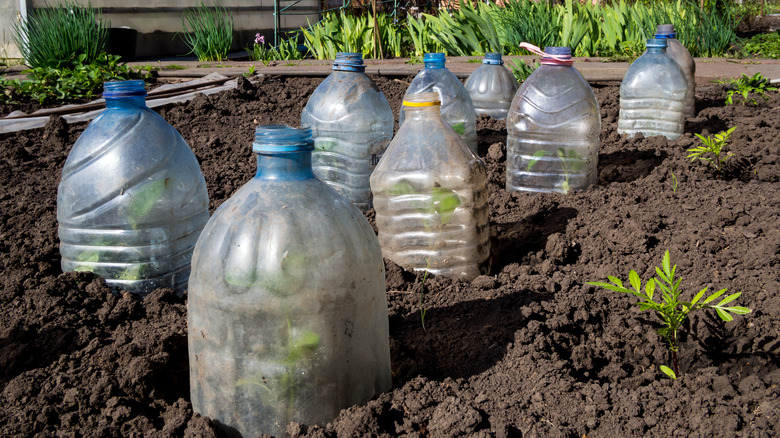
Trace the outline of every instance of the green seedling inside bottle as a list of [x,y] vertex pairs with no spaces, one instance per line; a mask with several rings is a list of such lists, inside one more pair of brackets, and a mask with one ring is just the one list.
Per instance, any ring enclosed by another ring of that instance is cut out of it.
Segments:
[[278,373],[258,373],[251,377],[240,379],[235,383],[236,387],[255,385],[262,388],[261,397],[264,406],[279,408],[283,413],[282,417],[288,422],[294,419],[296,397],[301,385],[301,381],[297,375],[299,370],[309,367],[315,352],[320,345],[320,335],[308,329],[298,329],[292,326],[291,317],[287,316],[281,343],[270,346],[271,351],[255,352],[264,359],[274,362],[282,367],[283,371]]
[[[727,296],[714,305],[714,301],[724,295],[727,289],[722,289],[704,298],[707,292],[706,287],[698,292],[691,301],[680,301],[681,292],[680,288],[681,278],[675,278],[676,265],[671,266],[668,249],[663,256],[662,267],[655,267],[656,277],[649,279],[643,288],[638,274],[632,269],[629,274],[629,281],[631,288],[624,287],[621,280],[612,276],[607,277],[610,283],[602,282],[587,282],[587,284],[601,287],[613,291],[628,293],[636,296],[640,300],[637,304],[642,311],[649,310],[654,310],[665,326],[656,332],[665,339],[672,354],[674,370],[662,365],[659,369],[674,380],[679,374],[678,359],[677,355],[679,348],[677,333],[689,313],[698,309],[714,309],[719,317],[726,322],[734,320],[732,314],[743,315],[752,312],[748,308],[740,306],[725,306],[738,298],[742,293],[735,293]],[[663,302],[654,301],[656,286],[660,289]]]
[[465,127],[465,122],[460,122],[453,125],[451,125],[452,129],[457,133],[462,136],[465,134],[466,126]]
[[[424,226],[427,232],[436,227],[438,231],[436,240],[434,239],[430,248],[432,250],[438,241],[442,230],[442,226],[447,224],[451,219],[454,212],[462,203],[460,197],[452,190],[442,187],[435,182],[430,198],[427,202],[421,202],[415,207],[418,211],[428,216],[435,214],[435,219],[431,220],[425,220]],[[426,267],[423,277],[419,300],[422,327],[425,329],[424,321],[427,309],[424,307],[425,285],[430,269],[430,259],[426,258]],[[406,181],[399,181],[388,190],[394,196],[417,193],[412,184]],[[437,220],[438,224],[430,223]]]
[[[564,180],[561,184],[561,191],[566,195],[570,189],[570,178],[572,174],[581,170],[586,163],[582,156],[581,156],[574,150],[567,151],[562,148],[558,148],[555,153],[555,154],[560,161],[564,176]],[[541,159],[546,156],[552,154],[552,152],[545,150],[539,150],[533,154],[532,158],[528,163],[526,171],[530,171],[533,166]]]

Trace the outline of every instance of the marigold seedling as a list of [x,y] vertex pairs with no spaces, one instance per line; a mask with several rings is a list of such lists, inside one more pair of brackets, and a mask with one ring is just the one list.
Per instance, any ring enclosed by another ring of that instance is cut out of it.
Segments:
[[[722,289],[704,298],[707,292],[707,287],[699,291],[691,301],[681,301],[679,296],[683,293],[680,289],[681,278],[675,278],[676,265],[672,266],[668,249],[663,256],[662,267],[655,267],[656,277],[649,279],[643,288],[639,275],[632,269],[629,274],[629,281],[631,288],[624,287],[621,280],[612,276],[607,276],[610,283],[604,282],[587,282],[587,284],[602,287],[609,290],[633,294],[639,299],[638,305],[642,311],[647,310],[655,310],[665,326],[656,332],[666,340],[673,359],[673,370],[665,366],[660,367],[661,371],[675,380],[679,374],[677,353],[679,349],[677,332],[685,319],[691,311],[699,309],[715,309],[719,317],[726,322],[733,320],[732,314],[743,315],[752,312],[748,308],[740,306],[726,306],[740,296],[741,292],[729,295],[722,299],[716,304],[710,304],[723,295],[728,289]],[[656,302],[653,298],[657,286],[660,290],[664,302]]]
[[[714,167],[717,172],[722,172],[724,164],[736,154],[729,152],[724,153],[723,148],[728,142],[732,133],[736,129],[736,125],[724,132],[720,132],[713,137],[709,136],[706,137],[697,133],[694,135],[702,141],[703,145],[686,150],[690,154],[686,157],[694,161],[698,159],[708,162]],[[710,154],[712,157],[705,155]]]

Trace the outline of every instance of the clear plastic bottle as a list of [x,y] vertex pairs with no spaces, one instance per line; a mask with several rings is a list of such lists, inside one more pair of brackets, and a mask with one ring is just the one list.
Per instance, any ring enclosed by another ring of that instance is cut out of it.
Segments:
[[657,26],[655,37],[657,39],[666,39],[667,45],[667,55],[674,60],[681,66],[687,80],[689,92],[686,98],[685,114],[687,118],[695,117],[695,90],[696,86],[695,79],[695,72],[696,68],[694,60],[690,53],[682,43],[676,39],[676,34],[674,25],[670,24],[662,24]]
[[362,53],[337,53],[332,72],[315,90],[302,113],[302,126],[311,127],[315,145],[312,162],[315,175],[335,189],[361,210],[368,210],[371,206],[370,175],[390,141],[393,133],[394,115],[386,98],[369,77],[365,76]]
[[295,129],[284,125],[258,126],[253,149],[257,156],[257,174],[217,209],[201,235],[193,254],[188,303],[188,335],[192,409],[217,421],[226,431],[246,437],[267,434],[284,437],[289,421],[323,424],[335,418],[341,409],[368,401],[374,395],[391,387],[388,321],[384,266],[377,237],[362,213],[328,185],[314,177],[310,163],[313,146],[310,128]]
[[379,240],[384,256],[406,269],[426,270],[434,274],[470,280],[479,275],[489,256],[488,205],[487,173],[484,163],[440,116],[439,93],[429,92],[407,95],[403,103],[407,112],[407,120],[400,128],[371,177]]
[[[476,116],[471,98],[467,90],[457,77],[445,67],[445,53],[425,53],[424,58],[425,68],[417,74],[406,91],[404,99],[413,94],[428,92],[438,92],[441,103],[441,117],[461,136],[472,151],[478,154],[478,144],[476,130]],[[399,126],[404,123],[406,116],[406,108],[402,106],[399,118]]]
[[476,115],[486,115],[499,120],[505,119],[510,106],[518,87],[518,83],[514,76],[503,64],[501,53],[491,52],[486,54],[481,64],[467,79],[465,86],[470,95]]
[[572,65],[570,47],[546,47],[539,66],[522,84],[514,98],[507,119],[507,154],[506,191],[553,192],[567,193],[573,189],[584,189],[597,181],[597,166],[600,143],[600,112],[598,103],[589,84]]
[[618,125],[618,133],[631,137],[640,132],[645,136],[663,136],[674,141],[682,135],[684,127],[686,98],[688,93],[688,84],[683,71],[678,63],[666,55],[666,39],[647,39],[647,51],[631,64],[623,79],[620,89],[620,107]]
[[74,145],[64,165],[57,200],[61,262],[62,271],[90,271],[104,278],[112,289],[129,291],[143,296],[158,287],[170,287],[180,292],[187,288],[192,251],[198,237],[209,218],[206,184],[195,155],[178,132],[145,104],[146,91],[142,80],[105,82],[104,95],[107,109],[92,121]]

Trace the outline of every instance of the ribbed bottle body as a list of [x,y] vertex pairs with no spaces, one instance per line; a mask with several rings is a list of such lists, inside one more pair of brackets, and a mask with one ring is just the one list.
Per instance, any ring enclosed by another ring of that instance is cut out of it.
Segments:
[[[323,424],[334,419],[342,408],[367,402],[374,395],[391,387],[388,321],[383,259],[376,235],[362,213],[342,196],[311,174],[310,154],[302,160],[281,156],[259,158],[276,162],[269,178],[260,172],[218,208],[204,230],[194,251],[188,301],[188,331],[191,398],[194,410],[217,421],[231,436],[286,435],[287,423]],[[301,166],[308,167],[308,173],[299,170]]]
[[[435,92],[439,94],[441,105],[441,116],[463,139],[467,145],[474,153],[478,153],[478,144],[476,130],[476,115],[470,95],[464,86],[454,74],[445,68],[431,69],[426,68],[420,71],[415,77],[405,93],[405,98],[410,95],[428,92]],[[407,116],[407,111],[402,105],[399,118],[399,125],[403,125]]]
[[158,114],[143,105],[107,109],[90,124],[73,147],[64,166],[58,192],[57,212],[59,225],[61,264],[63,271],[90,271],[104,278],[113,290],[121,289],[143,295],[158,287],[171,287],[180,292],[187,288],[192,250],[203,227],[208,220],[208,196],[204,179],[195,156],[181,136]]
[[630,66],[621,84],[620,91],[620,107],[618,125],[618,133],[632,137],[637,133],[641,133],[645,136],[663,136],[674,141],[682,135],[684,126],[686,101],[688,93],[688,85],[683,70],[677,63],[662,52],[648,50]]
[[515,94],[518,88],[518,84],[512,73],[504,65],[492,64],[481,64],[467,79],[465,86],[472,100],[476,115],[486,115],[499,120],[505,119]]
[[573,189],[583,189],[597,181],[597,171],[600,125],[600,113],[598,104],[591,88],[577,70],[570,66],[542,65],[524,81],[514,98],[507,119],[507,170],[506,191],[553,192],[567,193]]
[[371,178],[379,240],[385,257],[408,270],[426,270],[434,274],[470,280],[483,273],[490,251],[488,220],[488,195],[486,170],[483,161],[468,148],[451,128],[442,122],[437,112],[423,116],[409,112],[406,122],[400,129]]
[[365,74],[357,72],[334,71],[314,92],[302,112],[301,125],[311,127],[315,142],[315,150],[312,155],[313,170],[316,175],[335,189],[361,210],[366,210],[371,207],[370,175],[392,138],[394,121],[393,113],[384,95]]

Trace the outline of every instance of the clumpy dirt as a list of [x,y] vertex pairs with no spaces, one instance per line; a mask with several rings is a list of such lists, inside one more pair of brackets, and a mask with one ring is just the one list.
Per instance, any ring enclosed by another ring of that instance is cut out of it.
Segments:
[[[394,382],[392,390],[361,406],[350,407],[326,425],[290,424],[290,434],[315,437],[356,436],[565,436],[777,436],[780,432],[780,236],[780,100],[777,93],[759,106],[722,106],[726,91],[717,84],[701,84],[697,92],[697,117],[687,122],[685,134],[675,142],[660,137],[627,139],[617,134],[618,83],[592,84],[601,106],[602,124],[598,185],[568,195],[505,193],[505,123],[479,118],[480,153],[489,168],[492,271],[469,282],[432,277],[425,279],[425,329],[419,314],[423,278],[387,261],[387,292]],[[3,273],[0,299],[0,436],[220,436],[212,421],[193,412],[189,399],[186,335],[186,298],[160,289],[141,302],[128,295],[110,295],[103,281],[85,273],[61,273],[56,230],[56,190],[65,158],[85,124],[69,126],[57,118],[43,129],[0,135],[0,264]],[[257,124],[282,123],[297,125],[304,104],[321,79],[266,77],[255,85],[241,79],[239,89],[160,109],[160,113],[186,138],[200,161],[209,189],[212,212],[253,175],[256,164],[250,147]],[[659,365],[670,363],[670,354],[654,329],[661,328],[655,315],[639,311],[632,297],[585,284],[614,274],[625,279],[632,268],[647,280],[668,249],[688,298],[703,287],[743,292],[738,302],[754,311],[725,325],[709,310],[692,315],[681,334],[680,378],[674,382],[658,371]],[[722,175],[686,157],[686,149],[698,144],[693,132],[713,134],[737,125],[729,148],[735,155]],[[397,113],[408,80],[374,77]]]

